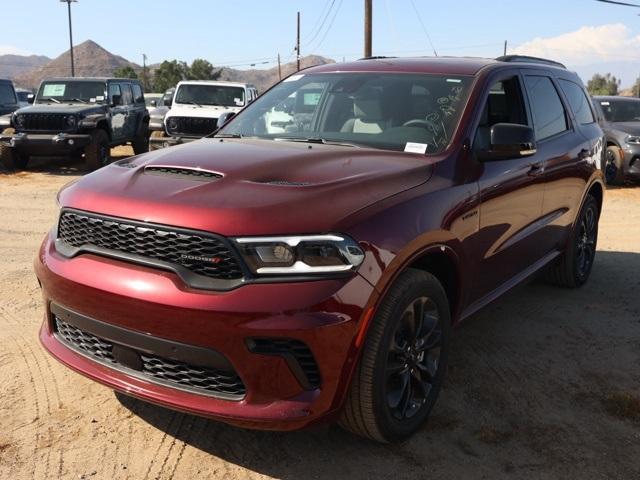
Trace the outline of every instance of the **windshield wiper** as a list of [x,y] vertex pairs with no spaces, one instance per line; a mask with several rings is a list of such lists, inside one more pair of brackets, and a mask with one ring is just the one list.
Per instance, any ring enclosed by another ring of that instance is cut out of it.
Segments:
[[188,101],[185,103],[189,104],[194,105],[198,107],[202,108],[202,105],[199,104],[193,101]]
[[355,144],[346,142],[329,140],[319,137],[309,137],[305,138],[299,137],[275,137],[274,140],[279,141],[288,141],[306,143],[320,144],[329,145],[346,146],[351,147],[360,148],[360,145]]
[[72,98],[69,100],[73,101],[77,101],[85,104],[87,103],[89,103],[84,100],[79,98]]
[[44,100],[53,101],[53,102],[58,104],[62,103],[58,100],[54,98],[50,97],[48,98],[47,98]]

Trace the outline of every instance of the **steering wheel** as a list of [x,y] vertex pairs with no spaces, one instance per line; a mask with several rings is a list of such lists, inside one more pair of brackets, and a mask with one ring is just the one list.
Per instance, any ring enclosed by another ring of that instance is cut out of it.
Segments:
[[426,120],[420,119],[413,119],[406,122],[401,126],[406,127],[420,127],[431,130],[433,129],[433,123]]

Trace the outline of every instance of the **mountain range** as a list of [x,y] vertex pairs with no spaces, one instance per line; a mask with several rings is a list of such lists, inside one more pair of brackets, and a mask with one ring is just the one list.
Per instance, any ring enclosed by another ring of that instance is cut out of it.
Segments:
[[[54,59],[43,56],[36,56],[4,55],[0,57],[0,77],[6,77],[12,79],[17,87],[35,89],[45,77],[70,76],[70,52],[66,51]],[[136,72],[141,72],[142,66],[110,52],[92,40],[88,40],[74,47],[74,60],[76,76],[94,77],[101,76],[111,76],[116,69],[126,66],[131,66]],[[256,86],[261,93],[279,80],[278,67],[267,69],[254,69],[242,70],[223,67],[220,80],[236,81],[250,83]],[[301,67],[305,67],[335,62],[333,60],[319,56],[312,55],[301,58]],[[295,61],[281,65],[281,71],[283,77],[294,72],[296,68]],[[158,64],[148,66],[151,72],[157,68]]]

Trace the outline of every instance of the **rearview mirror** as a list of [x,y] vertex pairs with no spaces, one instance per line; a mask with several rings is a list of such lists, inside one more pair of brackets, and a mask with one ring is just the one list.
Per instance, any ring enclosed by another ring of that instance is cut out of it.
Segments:
[[220,128],[230,121],[235,115],[235,113],[233,112],[223,112],[219,117],[217,123],[217,128]]
[[157,101],[155,100],[151,100],[150,105],[152,107],[156,107],[157,105]]
[[535,137],[534,130],[530,127],[525,125],[506,123],[499,123],[492,126],[490,132],[490,143],[488,149],[477,151],[477,155],[479,159],[484,161],[499,160],[505,160],[530,156],[536,153]]
[[112,100],[111,105],[113,106],[117,106],[121,104],[121,95],[112,95]]
[[35,95],[33,94],[28,94],[27,97],[27,101],[29,104],[33,104],[35,99]]

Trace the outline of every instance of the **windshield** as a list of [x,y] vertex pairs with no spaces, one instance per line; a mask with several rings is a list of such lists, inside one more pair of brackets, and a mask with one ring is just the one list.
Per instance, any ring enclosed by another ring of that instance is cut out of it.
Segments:
[[191,104],[213,106],[230,106],[235,107],[244,106],[245,102],[245,97],[244,88],[227,86],[196,84],[184,84],[179,87],[176,95],[175,102],[182,104]]
[[37,103],[44,102],[77,102],[92,103],[104,101],[106,93],[106,86],[104,82],[88,81],[47,81],[42,83],[37,95]]
[[629,122],[640,121],[640,100],[634,100],[631,99],[627,100],[603,100],[599,101],[599,104],[607,121],[612,122]]
[[146,94],[145,97],[145,103],[147,107],[153,107],[153,105],[151,105],[152,101],[156,101],[156,106],[160,106],[161,100],[163,96],[160,94]]
[[330,73],[326,74],[299,74],[286,79],[259,98],[219,133],[298,141],[313,139],[317,141],[347,143],[400,151],[406,150],[424,153],[438,153],[446,148],[455,130],[467,98],[472,77],[462,76],[391,73]]
[[17,91],[16,94],[18,98],[19,101],[26,102],[28,101],[28,97],[30,94],[30,92],[24,91]]
[[6,83],[0,83],[0,104],[16,104],[16,98],[14,94],[14,91],[11,85]]

